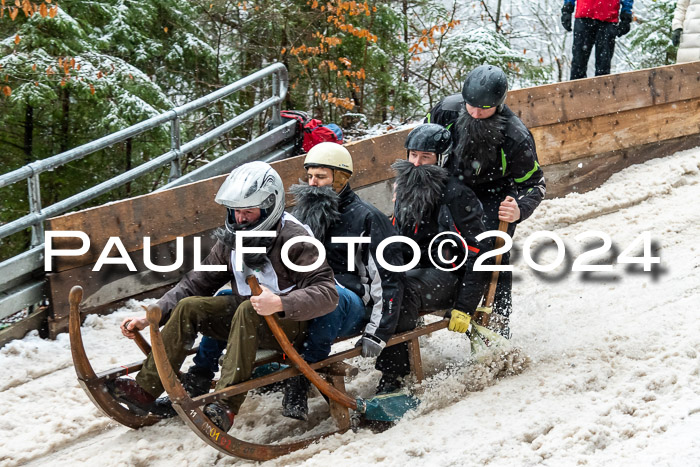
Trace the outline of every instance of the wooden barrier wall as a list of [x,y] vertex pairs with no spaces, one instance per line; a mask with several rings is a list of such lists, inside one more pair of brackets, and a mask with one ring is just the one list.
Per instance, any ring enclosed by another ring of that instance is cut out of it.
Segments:
[[[507,103],[532,131],[537,147],[539,159],[547,177],[548,196],[562,196],[573,191],[585,191],[599,185],[613,173],[629,165],[691,147],[700,146],[700,62],[684,64],[510,91]],[[49,323],[50,335],[67,329],[67,295],[71,285],[80,284],[85,288],[84,312],[95,312],[128,297],[158,296],[193,265],[186,261],[181,270],[160,274],[146,271],[142,259],[143,237],[150,236],[153,247],[152,257],[157,264],[171,264],[174,260],[174,238],[185,237],[185,246],[191,250],[191,237],[203,236],[202,249],[207,251],[211,244],[210,231],[221,224],[226,210],[212,201],[225,175],[200,182],[54,218],[48,221],[47,230],[79,230],[87,233],[92,241],[89,251],[84,256],[56,258],[49,278],[53,311]],[[403,143],[409,129],[346,145],[353,157],[355,170],[351,183],[355,189],[393,178],[389,166],[395,160],[404,156]],[[92,268],[109,238],[118,236],[138,268],[139,273],[130,273],[125,266],[104,266],[101,272],[93,272]],[[273,164],[287,187],[303,175],[303,155]],[[55,248],[75,248],[79,245],[73,239],[55,239]]]

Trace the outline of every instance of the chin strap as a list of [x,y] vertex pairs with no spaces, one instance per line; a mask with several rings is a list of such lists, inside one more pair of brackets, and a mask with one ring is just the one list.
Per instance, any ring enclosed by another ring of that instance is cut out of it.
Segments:
[[351,174],[343,170],[333,169],[333,183],[332,185],[333,189],[336,193],[340,193],[344,188],[347,184],[351,176]]

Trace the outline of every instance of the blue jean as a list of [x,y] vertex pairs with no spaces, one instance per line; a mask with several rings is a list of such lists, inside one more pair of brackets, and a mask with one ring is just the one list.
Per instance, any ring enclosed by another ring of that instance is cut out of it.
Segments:
[[[330,353],[332,344],[336,338],[348,336],[359,333],[366,321],[365,307],[360,297],[349,289],[336,285],[339,296],[339,304],[333,312],[310,321],[307,330],[308,336],[304,342],[301,354],[307,362],[313,363],[325,359]],[[219,359],[227,345],[227,341],[220,341],[211,337],[203,336],[200,343],[198,351],[193,361],[195,365],[188,371],[212,378],[218,370]],[[216,295],[230,295],[232,290],[223,290]]]
[[331,351],[331,346],[336,338],[349,336],[359,333],[362,329],[366,321],[366,310],[361,298],[353,292],[341,286],[335,285],[339,295],[339,303],[335,310],[328,314],[311,320],[307,328],[307,337],[303,344],[301,355],[307,362],[314,363],[327,358]]

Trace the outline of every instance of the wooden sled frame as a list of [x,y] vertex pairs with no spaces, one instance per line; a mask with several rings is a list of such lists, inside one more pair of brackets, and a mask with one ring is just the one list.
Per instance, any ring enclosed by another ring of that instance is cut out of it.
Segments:
[[[203,441],[221,452],[229,455],[257,461],[269,460],[303,448],[327,436],[347,431],[351,426],[350,410],[362,412],[362,400],[352,398],[345,390],[344,377],[357,375],[356,370],[343,362],[347,359],[361,355],[361,348],[357,347],[332,355],[320,362],[309,364],[298,354],[280,327],[276,315],[264,316],[266,322],[282,349],[290,358],[295,366],[265,376],[229,386],[223,389],[194,398],[190,398],[168,360],[159,327],[162,313],[157,305],[152,304],[147,309],[147,319],[150,326],[151,346],[136,332],[136,343],[145,355],[152,352],[159,376],[177,414]],[[313,437],[290,443],[265,445],[243,441],[221,430],[204,414],[202,407],[210,403],[290,378],[303,373],[321,393],[328,397],[331,416],[336,422],[338,429]],[[141,368],[141,364],[133,364],[96,375],[87,358],[81,338],[79,305],[82,298],[82,287],[74,286],[69,294],[70,312],[69,328],[72,354],[80,383],[90,398],[101,411],[118,422],[132,428],[138,428],[156,423],[161,417],[152,414],[139,415],[125,408],[104,389],[105,382]],[[420,350],[419,337],[448,327],[448,320],[443,319],[394,336],[386,343],[387,348],[407,341],[410,367],[418,384],[424,379]],[[484,305],[490,308],[494,299],[499,271],[494,271],[484,297]],[[254,275],[246,279],[254,295],[261,294],[261,289]],[[499,230],[506,231],[508,224],[501,220]],[[495,244],[496,249],[503,245],[502,239],[498,238]],[[496,255],[495,264],[500,265],[502,255]],[[489,318],[481,315],[475,321],[482,321]],[[328,381],[319,374],[319,370],[324,372]]]
[[[303,448],[325,437],[351,429],[350,409],[357,409],[356,400],[346,393],[344,378],[357,375],[357,370],[343,361],[361,355],[361,348],[357,347],[334,354],[322,361],[308,365],[318,378],[311,381],[323,394],[328,392],[322,381],[334,390],[329,400],[330,412],[338,428],[320,435],[292,443],[264,445],[244,441],[219,430],[202,411],[202,407],[215,401],[288,379],[302,373],[298,368],[291,367],[267,375],[230,386],[224,389],[193,398],[189,397],[174,370],[168,361],[159,327],[161,311],[156,305],[150,305],[147,312],[147,318],[150,324],[151,348],[160,378],[175,410],[183,421],[206,443],[225,454],[257,461],[269,460]],[[107,416],[124,425],[135,429],[154,424],[163,418],[154,414],[141,415],[125,408],[104,389],[105,382],[138,371],[144,362],[138,362],[96,374],[90,364],[85,351],[81,334],[79,305],[82,298],[82,287],[76,286],[71,289],[69,297],[70,308],[69,329],[72,355],[79,382],[94,404]],[[447,320],[440,320],[394,336],[387,343],[387,347],[408,342],[410,366],[417,382],[421,382],[424,377],[418,338],[447,327]],[[148,345],[144,340],[139,346],[146,355]],[[259,365],[271,361],[267,360],[255,362]]]

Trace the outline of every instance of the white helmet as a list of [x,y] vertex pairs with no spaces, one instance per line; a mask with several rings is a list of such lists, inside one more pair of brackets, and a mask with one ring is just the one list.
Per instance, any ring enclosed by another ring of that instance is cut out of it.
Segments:
[[321,142],[310,149],[304,161],[304,168],[307,169],[313,167],[324,167],[333,170],[333,182],[332,186],[335,191],[339,193],[344,188],[353,172],[353,163],[352,158],[348,150],[343,146],[337,143],[329,142]]
[[343,146],[339,144],[331,142],[321,142],[310,149],[304,161],[304,167],[325,167],[333,169],[337,169],[345,171],[352,175],[353,172],[353,163],[352,158],[348,150]]
[[[285,206],[285,195],[282,181],[279,175],[268,163],[256,161],[241,165],[232,171],[220,188],[215,198],[216,202],[226,207],[228,211],[226,222],[226,229],[233,234],[237,230],[273,230],[281,217]],[[261,217],[254,225],[236,224],[234,210],[250,209],[253,208],[261,208]]]

